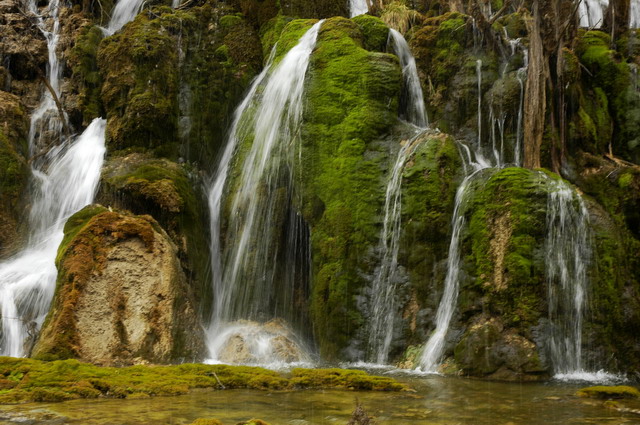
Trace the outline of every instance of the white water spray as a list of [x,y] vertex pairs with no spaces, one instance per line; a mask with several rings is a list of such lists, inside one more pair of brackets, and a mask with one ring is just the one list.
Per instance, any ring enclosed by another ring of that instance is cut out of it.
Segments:
[[369,318],[367,322],[369,339],[369,356],[379,364],[383,364],[387,362],[394,326],[394,317],[396,313],[396,302],[395,298],[398,281],[398,255],[400,244],[401,229],[402,193],[401,188],[403,171],[406,163],[421,143],[422,132],[405,143],[400,150],[390,176],[386,191],[385,204],[385,215],[378,250],[381,258],[370,289],[370,299]]
[[11,259],[0,263],[0,310],[2,325],[2,337],[0,341],[0,354],[9,356],[20,357],[28,354],[29,346],[46,316],[54,292],[57,273],[55,262],[58,247],[63,237],[64,224],[71,215],[92,202],[98,185],[105,151],[104,136],[106,121],[102,119],[95,119],[82,135],[69,146],[62,145],[52,149],[47,155],[47,171],[33,169],[35,188],[30,218],[30,237],[27,247]]
[[566,183],[561,180],[550,180],[546,221],[547,233],[545,245],[546,259],[546,272],[551,333],[549,340],[549,349],[550,359],[555,373],[565,375],[585,372],[582,360],[582,327],[588,282],[587,269],[591,256],[590,237],[588,212],[582,198]]
[[368,13],[369,10],[367,2],[369,0],[349,0],[350,12],[350,17],[354,18],[353,17],[361,15]]
[[121,29],[126,24],[134,19],[140,11],[145,0],[119,0],[114,8],[109,22],[105,30],[109,36],[110,35]]
[[409,122],[423,129],[428,127],[428,119],[424,102],[423,94],[417,70],[415,59],[404,37],[397,30],[389,29],[389,39],[394,50],[400,61],[404,80],[406,104],[406,117]]
[[[212,317],[208,332],[208,346],[211,356],[216,360],[224,343],[219,337],[234,321],[242,319],[255,320],[272,319],[274,314],[286,313],[290,308],[292,294],[275,293],[274,270],[277,256],[275,226],[277,210],[282,208],[279,192],[275,186],[277,180],[288,174],[289,181],[297,166],[298,140],[303,108],[303,97],[305,76],[322,21],[319,21],[307,31],[296,46],[289,51],[277,65],[270,64],[255,81],[246,97],[237,110],[228,143],[210,191],[209,202],[211,213],[214,301]],[[250,144],[250,148],[242,159],[242,168],[237,178],[231,208],[235,213],[229,217],[227,244],[224,251],[220,240],[224,190],[229,181],[230,165],[238,147]],[[274,301],[280,311],[272,311]],[[274,359],[263,359],[267,364]]]

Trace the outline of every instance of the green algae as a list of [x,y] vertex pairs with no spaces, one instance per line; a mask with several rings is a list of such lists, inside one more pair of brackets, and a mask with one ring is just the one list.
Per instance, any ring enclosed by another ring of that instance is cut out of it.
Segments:
[[256,367],[219,365],[187,364],[172,366],[135,366],[119,368],[97,366],[73,360],[47,362],[35,360],[0,357],[0,376],[3,382],[9,381],[8,388],[0,390],[0,403],[22,403],[32,401],[61,401],[82,398],[139,398],[147,396],[164,396],[185,394],[195,389],[234,389],[287,390],[305,388],[331,388],[368,390],[401,391],[407,389],[406,385],[399,383],[392,378],[372,376],[359,371],[332,369],[294,369],[290,375]]

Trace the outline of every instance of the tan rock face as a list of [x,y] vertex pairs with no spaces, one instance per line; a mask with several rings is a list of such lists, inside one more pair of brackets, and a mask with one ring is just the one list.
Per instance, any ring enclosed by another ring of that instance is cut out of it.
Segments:
[[203,350],[202,328],[193,306],[193,301],[173,243],[153,219],[147,216],[130,216],[104,210],[89,220],[66,246],[62,245],[58,287],[53,306],[34,351],[34,357],[73,357],[96,364],[107,365],[123,365],[143,363],[163,363],[198,360]]

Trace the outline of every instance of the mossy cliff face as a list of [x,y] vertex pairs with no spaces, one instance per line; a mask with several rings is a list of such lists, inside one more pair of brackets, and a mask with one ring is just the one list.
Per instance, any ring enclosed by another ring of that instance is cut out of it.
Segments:
[[384,191],[381,173],[388,165],[389,158],[387,149],[381,140],[396,122],[401,84],[401,73],[396,56],[365,50],[363,32],[355,22],[342,18],[331,18],[322,25],[309,69],[306,96],[307,102],[302,133],[302,212],[311,229],[311,244],[313,256],[313,291],[311,303],[311,312],[315,334],[322,355],[329,359],[338,357],[362,324],[362,317],[358,311],[355,298],[365,283],[362,273],[370,272],[369,252],[376,243],[380,224],[379,212],[383,202]]
[[581,172],[577,179],[577,184],[590,199],[591,220],[595,229],[593,242],[596,254],[593,274],[597,282],[589,301],[590,313],[587,329],[591,339],[598,342],[590,346],[590,359],[593,364],[604,365],[611,370],[640,370],[640,345],[634,336],[639,333],[640,307],[640,262],[637,255],[629,254],[640,252],[640,169],[633,164],[617,162],[589,154],[580,154],[577,159]]
[[610,147],[615,154],[636,162],[640,159],[640,95],[637,89],[637,68],[638,56],[633,56],[633,50],[623,46],[617,51],[613,49],[610,36],[600,31],[587,31],[580,34],[574,53],[582,67],[577,69],[571,74],[575,82],[571,98],[574,103],[571,128],[574,132],[571,142],[577,148],[593,153],[606,152]]
[[132,153],[127,155],[113,156],[108,159],[103,169],[102,184],[96,200],[105,205],[129,210],[136,214],[149,214],[157,220],[170,237],[178,250],[178,256],[189,283],[199,301],[198,310],[207,310],[211,299],[209,279],[209,253],[206,226],[207,217],[205,212],[201,180],[197,170],[187,164],[178,164],[166,159],[158,159],[142,153]]
[[206,3],[202,6],[183,11],[175,11],[164,7],[155,8],[153,13],[143,13],[116,34],[104,40],[100,45],[97,56],[99,74],[103,81],[101,99],[108,117],[107,144],[112,151],[132,147],[151,150],[157,155],[175,159],[180,156],[188,160],[201,161],[208,165],[213,161],[224,138],[227,125],[244,89],[261,65],[262,57],[257,36],[251,27],[229,7],[221,4]]
[[0,258],[6,257],[17,249],[19,244],[19,225],[24,215],[20,203],[21,196],[27,185],[29,172],[26,160],[27,152],[26,142],[28,123],[25,111],[18,97],[0,90]]
[[203,350],[202,329],[193,305],[193,299],[177,257],[177,250],[166,234],[151,216],[135,216],[110,211],[100,206],[89,206],[72,216],[65,226],[65,237],[59,249],[56,263],[59,271],[54,299],[51,308],[32,353],[33,358],[56,359],[76,358],[96,364],[123,365],[145,362],[162,363],[199,359]]
[[399,342],[399,348],[422,343],[429,337],[426,331],[430,326],[438,306],[439,298],[433,294],[439,293],[438,282],[444,281],[446,271],[444,264],[447,256],[456,188],[462,179],[463,169],[455,143],[451,137],[443,133],[429,132],[414,142],[419,144],[414,153],[405,165],[402,183],[402,231],[400,252],[398,262],[406,269],[408,284],[400,287],[401,317],[396,319],[396,323],[402,323],[402,338]]
[[541,363],[534,329],[545,314],[546,285],[545,281],[544,248],[547,198],[547,178],[539,172],[516,168],[507,168],[502,170],[487,170],[473,178],[468,189],[465,211],[466,224],[460,239],[462,269],[457,311],[449,333],[460,335],[460,339],[448,342],[454,346],[454,355],[457,366],[466,374],[504,379],[517,379],[546,372],[548,365]]
[[[514,147],[518,129],[518,111],[520,107],[522,87],[518,79],[518,70],[525,64],[521,47],[510,46],[504,37],[505,33],[512,39],[523,37],[522,30],[517,24],[522,18],[516,14],[501,18],[495,24],[495,36],[490,40],[478,33],[470,16],[454,12],[425,19],[422,25],[411,30],[407,37],[415,57],[425,96],[426,105],[432,125],[459,138],[467,139],[467,143],[475,143],[479,138],[484,146],[491,146],[493,134],[506,146],[504,161],[515,162]],[[478,99],[480,95],[480,124],[478,113]],[[480,87],[481,93],[477,92],[480,77]]]

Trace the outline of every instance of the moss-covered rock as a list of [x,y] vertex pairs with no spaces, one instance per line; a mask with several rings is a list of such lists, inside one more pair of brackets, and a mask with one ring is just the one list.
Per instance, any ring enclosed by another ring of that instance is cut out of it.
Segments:
[[167,232],[177,247],[180,260],[189,282],[201,304],[199,310],[208,309],[211,298],[209,279],[209,255],[207,233],[205,225],[207,218],[202,182],[194,169],[186,164],[178,164],[165,159],[156,159],[142,153],[133,153],[122,156],[114,156],[107,160],[103,170],[103,181],[97,198],[99,203],[129,210],[137,214],[151,214]]
[[381,172],[387,164],[387,152],[378,142],[396,122],[398,110],[398,99],[401,86],[401,74],[397,58],[387,54],[368,51],[362,47],[364,38],[358,24],[343,18],[331,18],[322,25],[308,75],[307,103],[302,134],[302,172],[303,214],[311,229],[311,241],[313,257],[313,289],[311,309],[315,332],[323,356],[334,359],[348,343],[362,323],[362,318],[355,305],[355,296],[365,283],[361,273],[372,266],[367,261],[368,252],[377,242],[379,221],[378,212],[381,206],[384,192],[380,179]]
[[[575,52],[586,72],[582,73],[582,87],[592,104],[583,101],[574,113],[578,116],[573,119],[586,126],[585,130],[605,139],[600,141],[593,153],[606,152],[610,143],[613,151],[622,156],[637,162],[640,158],[640,96],[633,82],[632,68],[620,54],[611,48],[610,35],[599,31],[581,32]],[[580,143],[579,133],[573,143]],[[607,118],[609,114],[613,120],[612,124]]]
[[591,274],[592,288],[589,319],[586,324],[587,335],[593,343],[587,345],[591,362],[601,367],[605,365],[608,370],[640,370],[639,357],[640,345],[633,336],[639,332],[640,310],[640,284],[638,280],[640,273],[640,263],[636,257],[628,254],[640,250],[640,169],[634,165],[583,153],[576,156],[577,164],[581,172],[576,178],[576,183],[592,200],[588,203],[594,235],[592,242],[594,250],[593,269]]
[[108,117],[107,144],[113,150],[133,147],[152,150],[157,155],[175,159],[180,156],[188,160],[212,163],[224,138],[232,111],[249,82],[261,66],[262,54],[257,36],[252,27],[228,5],[208,2],[202,6],[183,11],[160,7],[148,14],[141,14],[119,32],[103,41],[98,52],[98,64],[103,82],[101,96]]
[[306,388],[346,389],[400,391],[408,388],[391,378],[372,376],[360,371],[329,369],[295,369],[291,376],[256,367],[194,364],[184,364],[172,366],[141,365],[121,368],[101,367],[73,360],[45,362],[31,359],[0,357],[0,382],[12,382],[0,394],[0,404],[36,401],[62,401],[71,399],[104,397],[133,399],[154,396],[164,396],[185,394],[195,389],[207,389],[216,390],[244,388],[262,390],[292,390]]
[[20,100],[15,96],[0,90],[0,258],[6,257],[17,249],[19,242],[19,224],[24,215],[20,203],[20,198],[27,185],[29,173],[26,158],[28,151],[26,144],[28,123],[26,114]]
[[144,362],[165,363],[199,358],[203,351],[203,338],[200,323],[193,305],[194,301],[177,257],[177,250],[161,227],[149,216],[133,216],[108,210],[99,206],[89,206],[70,218],[65,227],[65,238],[60,246],[56,263],[59,271],[52,307],[43,326],[32,355],[41,359],[60,359],[75,358],[99,364],[118,365]]
[[576,392],[576,396],[583,397],[605,399],[640,398],[640,392],[637,388],[629,386],[594,386],[590,387],[582,388]]
[[78,99],[81,116],[80,124],[87,125],[95,118],[102,116],[104,112],[100,95],[102,80],[99,70],[97,61],[98,47],[104,36],[102,29],[100,27],[87,25],[81,30],[79,35],[75,38],[75,42],[67,62],[72,71],[72,80],[78,88]]

